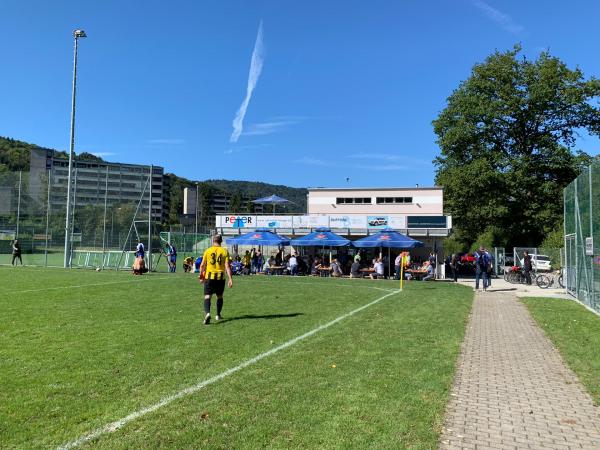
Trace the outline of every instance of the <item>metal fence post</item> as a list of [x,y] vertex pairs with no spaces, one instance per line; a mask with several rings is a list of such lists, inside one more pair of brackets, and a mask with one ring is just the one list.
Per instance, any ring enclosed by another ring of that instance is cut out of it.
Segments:
[[22,185],[22,171],[19,171],[19,179],[18,192],[17,213],[16,228],[15,239],[18,239],[19,237],[20,214],[21,193]]
[[47,192],[47,206],[46,218],[45,241],[45,251],[44,266],[47,267],[48,257],[48,238],[49,228],[50,206],[50,200],[51,182],[50,184],[51,178],[51,173],[49,169],[48,173]]

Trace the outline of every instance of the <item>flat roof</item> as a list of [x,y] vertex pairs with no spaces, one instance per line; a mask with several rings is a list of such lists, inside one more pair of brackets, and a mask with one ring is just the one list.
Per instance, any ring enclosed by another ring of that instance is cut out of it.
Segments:
[[444,190],[441,186],[437,187],[432,187],[355,187],[330,188],[320,187],[310,187],[306,189],[309,191],[372,191],[379,191],[402,190]]

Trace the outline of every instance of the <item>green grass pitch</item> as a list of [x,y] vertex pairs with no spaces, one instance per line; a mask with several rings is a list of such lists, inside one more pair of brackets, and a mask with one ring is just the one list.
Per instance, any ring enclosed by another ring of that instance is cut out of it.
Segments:
[[[234,288],[225,292],[224,321],[202,326],[202,289],[194,274],[153,274],[137,277],[122,272],[0,267],[0,448],[56,448],[217,375],[384,296],[399,286],[391,281],[253,276],[234,278]],[[299,448],[398,448],[435,449],[472,300],[471,289],[446,283],[412,282],[400,293],[396,293],[228,376],[83,444],[81,448],[207,448],[212,449]]]

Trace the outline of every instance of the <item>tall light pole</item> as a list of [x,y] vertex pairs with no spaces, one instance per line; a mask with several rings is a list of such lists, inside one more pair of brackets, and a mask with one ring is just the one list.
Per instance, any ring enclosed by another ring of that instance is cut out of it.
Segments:
[[196,182],[196,194],[195,217],[195,233],[197,236],[198,232],[198,209],[199,191],[198,182]]
[[70,138],[69,161],[68,171],[67,194],[65,229],[64,268],[70,267],[70,230],[72,225],[71,222],[71,190],[74,148],[74,144],[76,93],[77,65],[78,43],[78,39],[87,37],[85,31],[77,29],[73,31],[74,41],[74,54],[73,71],[72,94],[72,106],[71,115]]

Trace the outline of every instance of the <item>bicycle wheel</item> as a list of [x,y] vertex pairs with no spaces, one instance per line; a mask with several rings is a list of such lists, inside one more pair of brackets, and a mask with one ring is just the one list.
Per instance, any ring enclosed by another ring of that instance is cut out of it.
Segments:
[[557,280],[560,287],[563,288],[565,287],[563,281],[563,276],[564,275],[560,274]]
[[535,280],[539,288],[546,289],[552,284],[552,281],[549,276],[541,274],[537,276]]

